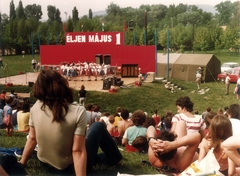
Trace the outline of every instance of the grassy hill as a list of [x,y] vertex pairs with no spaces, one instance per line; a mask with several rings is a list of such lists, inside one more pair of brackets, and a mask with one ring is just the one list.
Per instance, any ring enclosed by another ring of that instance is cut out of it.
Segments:
[[[183,91],[176,88],[176,92],[172,93],[164,88],[164,82],[156,80],[154,83],[143,83],[143,87],[135,87],[134,85],[129,88],[119,89],[117,93],[112,94],[94,91],[90,91],[87,99],[87,103],[99,104],[101,108],[100,111],[114,113],[116,108],[120,106],[127,109],[131,112],[140,109],[148,113],[150,117],[153,113],[153,109],[158,109],[161,116],[167,111],[177,112],[175,101],[182,96],[189,96],[194,103],[194,110],[198,110],[201,114],[208,105],[216,112],[219,108],[223,108],[231,104],[240,102],[233,93],[236,84],[230,84],[230,95],[225,96],[225,85],[218,82],[212,82],[204,83],[200,86],[202,90],[199,93],[195,82],[186,82],[172,79],[168,79],[172,84],[183,87]],[[97,166],[94,173],[91,175],[117,175],[117,172],[132,174],[156,174],[158,173],[153,167],[141,165],[141,160],[147,160],[147,154],[130,153],[123,151],[121,151],[124,157],[122,166],[107,168],[104,166]],[[20,56],[7,56],[2,58],[8,63],[10,74],[18,74],[19,71],[25,71],[31,67],[31,57],[27,55],[24,59]],[[26,134],[18,133],[14,133],[13,138],[6,137],[5,132],[6,131],[0,130],[1,140],[0,147],[10,148],[15,147],[19,148],[23,147],[26,141]],[[49,175],[48,172],[40,167],[40,163],[35,159],[31,159],[26,169],[30,175]],[[220,52],[215,55],[223,62],[235,61],[239,63],[239,56],[234,53]],[[14,90],[17,92],[30,92],[31,88],[24,86],[14,86]],[[0,77],[4,77],[4,73],[7,73],[2,69],[0,69]],[[3,88],[6,90],[13,88],[6,88],[5,85],[0,85],[0,92]],[[78,100],[76,90],[75,92],[75,100]],[[35,99],[31,97],[31,102],[34,103]],[[35,58],[39,61],[39,56]],[[124,147],[118,146],[122,148],[124,151]]]

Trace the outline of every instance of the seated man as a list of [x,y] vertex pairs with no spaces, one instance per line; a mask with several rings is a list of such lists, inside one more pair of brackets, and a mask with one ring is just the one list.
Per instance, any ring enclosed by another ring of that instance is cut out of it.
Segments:
[[134,125],[133,123],[129,118],[129,111],[126,109],[122,109],[121,114],[121,116],[123,120],[119,121],[118,122],[118,128],[119,136],[121,139],[124,134],[127,128]]
[[165,88],[169,90],[173,93],[174,91],[174,87],[170,86],[169,83],[165,82]]
[[[193,133],[187,135],[185,122],[181,121],[179,121],[176,125],[175,131],[175,135],[168,134],[168,138],[166,134],[166,136],[168,140],[163,139],[157,139],[156,132],[155,128],[152,126],[149,127],[147,131],[147,136],[149,144],[148,153],[148,157],[151,164],[156,167],[161,169],[162,168],[171,168],[170,172],[172,172],[179,173],[183,171],[193,162],[198,159],[197,149],[201,139],[201,135],[197,132]],[[169,138],[169,137],[173,138],[170,141]],[[171,133],[173,132],[168,132]]]

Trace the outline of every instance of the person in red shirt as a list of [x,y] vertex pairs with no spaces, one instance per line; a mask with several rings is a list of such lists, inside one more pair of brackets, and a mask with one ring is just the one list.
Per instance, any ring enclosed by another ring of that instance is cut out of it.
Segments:
[[159,115],[158,114],[158,110],[156,108],[154,111],[154,115],[153,113],[152,117],[155,121],[156,125],[158,125],[161,119]]
[[6,91],[2,90],[1,94],[0,95],[0,109],[3,109],[5,105],[5,101]]

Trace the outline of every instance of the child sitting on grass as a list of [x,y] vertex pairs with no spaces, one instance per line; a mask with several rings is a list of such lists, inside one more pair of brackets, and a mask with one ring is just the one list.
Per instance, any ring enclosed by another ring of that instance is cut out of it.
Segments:
[[6,104],[3,109],[4,113],[4,122],[6,125],[6,130],[7,136],[10,136],[11,138],[13,130],[12,115],[12,108],[11,106],[14,100],[14,98],[9,96],[6,96],[5,99]]
[[111,136],[115,136],[115,134],[117,131],[115,125],[114,127],[114,123],[115,119],[113,115],[110,115],[108,118],[109,123],[107,125],[107,129]]

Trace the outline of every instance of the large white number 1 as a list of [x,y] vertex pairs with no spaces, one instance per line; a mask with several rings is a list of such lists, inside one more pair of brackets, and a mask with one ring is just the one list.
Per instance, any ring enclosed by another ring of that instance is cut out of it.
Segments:
[[120,37],[120,33],[116,34],[116,45],[121,45]]

